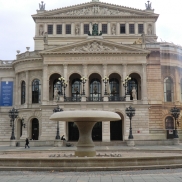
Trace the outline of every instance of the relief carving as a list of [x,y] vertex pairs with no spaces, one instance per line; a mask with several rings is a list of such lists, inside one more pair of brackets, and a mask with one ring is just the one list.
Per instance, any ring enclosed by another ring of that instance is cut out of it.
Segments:
[[111,28],[111,31],[112,35],[116,35],[116,25],[114,23]]
[[153,25],[149,24],[147,29],[147,33],[148,35],[152,35],[152,26]]
[[39,36],[43,36],[44,34],[44,30],[43,25],[40,25],[39,28]]
[[76,25],[75,30],[75,34],[78,35],[79,35],[79,25]]
[[115,47],[111,47],[105,46],[104,47],[102,43],[99,44],[98,42],[91,42],[93,43],[88,43],[87,45],[80,47],[76,47],[71,50],[72,53],[72,51],[75,52],[94,52],[109,51],[117,51],[119,50]]
[[134,13],[132,13],[124,11],[119,11],[118,9],[116,10],[105,7],[96,6],[92,6],[94,7],[90,7],[76,10],[69,11],[64,13],[59,14],[62,15],[134,15]]

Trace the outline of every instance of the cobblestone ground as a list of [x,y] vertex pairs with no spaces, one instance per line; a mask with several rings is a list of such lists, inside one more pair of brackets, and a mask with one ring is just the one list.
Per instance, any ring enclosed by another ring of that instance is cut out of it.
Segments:
[[182,182],[182,169],[166,169],[162,170],[154,170],[122,171],[111,171],[83,172],[65,172],[59,171],[61,172],[53,171],[40,172],[22,171],[0,171],[0,182],[54,182]]

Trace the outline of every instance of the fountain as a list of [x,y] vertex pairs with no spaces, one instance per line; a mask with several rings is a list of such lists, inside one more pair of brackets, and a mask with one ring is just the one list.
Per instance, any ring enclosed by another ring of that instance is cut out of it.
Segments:
[[92,130],[94,126],[97,122],[104,121],[116,121],[121,119],[119,115],[116,113],[108,111],[64,111],[62,112],[58,112],[51,115],[50,120],[57,121],[75,122],[76,126],[77,125],[79,132],[79,139],[77,145],[77,149],[75,152],[75,156],[81,157],[85,157],[85,156],[89,157],[93,157],[96,156],[95,146],[92,140],[91,133],[92,135]]

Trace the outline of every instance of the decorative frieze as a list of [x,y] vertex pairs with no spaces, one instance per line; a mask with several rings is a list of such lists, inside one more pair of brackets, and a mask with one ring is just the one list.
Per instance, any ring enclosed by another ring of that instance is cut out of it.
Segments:
[[89,7],[85,8],[87,7],[81,9],[73,10],[66,12],[58,14],[61,15],[73,15],[71,16],[76,15],[78,16],[83,15],[126,15],[124,16],[131,15],[135,15],[135,13],[130,12],[122,10],[122,11],[117,9],[113,9],[105,7],[97,6],[92,6],[94,7]]

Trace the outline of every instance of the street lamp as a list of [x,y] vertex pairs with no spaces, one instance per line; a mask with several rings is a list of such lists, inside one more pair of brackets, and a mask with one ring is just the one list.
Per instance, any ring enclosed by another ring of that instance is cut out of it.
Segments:
[[176,108],[176,105],[173,109],[172,107],[170,111],[172,116],[174,117],[175,121],[175,127],[174,134],[174,138],[179,138],[177,128],[177,122],[176,124],[177,120],[178,116],[179,118],[180,113],[180,109]]
[[102,79],[105,84],[105,91],[104,95],[107,95],[107,91],[106,87],[109,80],[110,79],[106,76]]
[[82,95],[85,95],[85,91],[84,86],[87,80],[88,79],[84,76],[80,78],[80,79],[83,84],[83,90]]
[[132,78],[127,75],[124,81],[123,80],[123,85],[125,88],[125,98],[128,93],[128,89],[127,88],[129,79],[130,81],[131,79]]
[[[57,134],[55,138],[56,139],[60,139],[59,130],[59,121],[57,121]],[[58,112],[62,112],[63,110],[61,107],[60,109],[58,105],[56,109],[55,107],[53,110],[54,113]]]
[[[62,86],[63,88],[63,82],[65,82],[65,78],[64,77],[61,77],[57,79],[61,82],[61,88]],[[61,89],[61,91],[60,95],[64,95],[62,93],[62,87]]]
[[12,126],[12,132],[10,140],[15,140],[14,129],[14,121],[17,117],[19,112],[18,111],[18,110],[13,108],[13,109],[9,111],[9,117],[11,118],[10,123],[11,128]]
[[135,114],[135,108],[132,108],[130,105],[128,108],[127,107],[125,111],[127,116],[129,117],[130,121],[130,128],[129,135],[128,139],[133,139],[132,130],[131,122],[132,118]]

